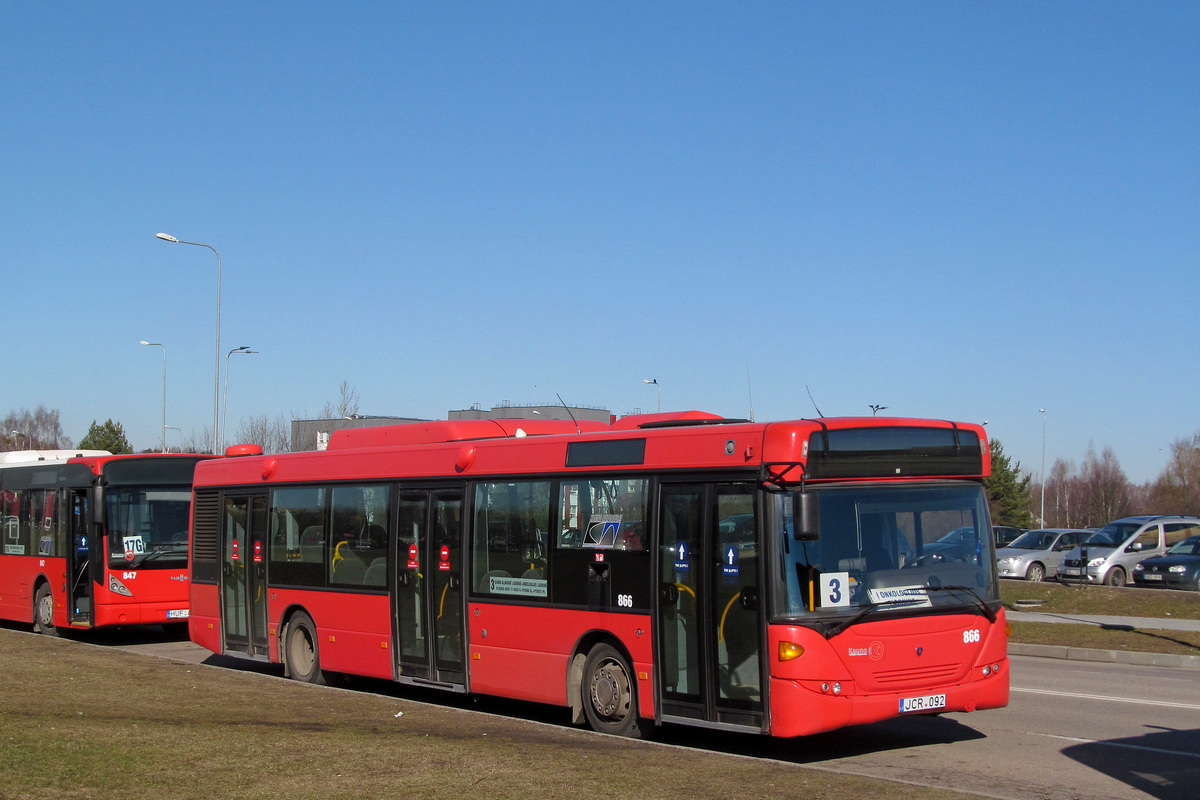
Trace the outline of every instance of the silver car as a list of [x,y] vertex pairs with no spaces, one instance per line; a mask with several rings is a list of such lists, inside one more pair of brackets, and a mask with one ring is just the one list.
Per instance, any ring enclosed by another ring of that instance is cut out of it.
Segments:
[[999,577],[1041,581],[1046,578],[1053,578],[1065,553],[1081,543],[1094,532],[1075,529],[1054,528],[1027,531],[1005,547],[996,551]]

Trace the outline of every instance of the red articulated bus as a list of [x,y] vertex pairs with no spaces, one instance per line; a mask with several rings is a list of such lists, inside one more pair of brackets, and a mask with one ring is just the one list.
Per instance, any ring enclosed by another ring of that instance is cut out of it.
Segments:
[[214,652],[282,663],[291,678],[320,684],[337,672],[559,705],[598,731],[636,736],[666,722],[792,737],[905,715],[1003,707],[1009,696],[1006,620],[1000,600],[983,478],[991,471],[985,432],[977,425],[917,419],[835,418],[756,423],[685,412],[621,418],[611,425],[547,420],[446,421],[338,431],[323,451],[264,456],[251,444],[197,465],[193,500],[190,638]]
[[207,456],[166,454],[115,456],[103,451],[19,451],[0,454],[0,523],[3,527],[3,550],[0,556],[0,618],[32,623],[39,633],[54,634],[59,629],[84,629],[104,626],[185,623],[188,615],[187,533],[194,465]]

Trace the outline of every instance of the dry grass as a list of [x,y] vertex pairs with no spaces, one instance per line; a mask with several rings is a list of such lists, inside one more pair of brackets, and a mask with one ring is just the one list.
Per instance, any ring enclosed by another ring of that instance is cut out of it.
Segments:
[[945,800],[963,795],[813,770],[792,764],[686,750],[353,691],[310,687],[266,676],[170,661],[0,628],[0,800],[214,798],[428,798],[539,799],[604,797],[609,800],[659,798],[914,798]]

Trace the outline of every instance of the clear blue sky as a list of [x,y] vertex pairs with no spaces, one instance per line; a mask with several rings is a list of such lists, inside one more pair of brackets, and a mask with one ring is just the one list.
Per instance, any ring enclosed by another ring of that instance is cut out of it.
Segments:
[[1191,2],[581,3],[31,3],[0,1],[0,166],[0,273],[4,276],[2,412],[42,404],[60,410],[67,434],[77,441],[94,418],[120,420],[136,448],[155,446],[161,423],[162,352],[138,340],[166,343],[169,424],[190,432],[212,425],[216,259],[209,250],[157,241],[157,231],[214,246],[223,257],[222,352],[246,344],[261,354],[231,358],[228,431],[249,415],[316,414],[346,380],[360,393],[362,413],[444,418],[448,409],[546,401],[654,411],[660,381],[664,409],[696,408],[745,417],[784,419],[815,415],[806,385],[825,415],[864,414],[876,403],[896,414],[983,421],[1025,468],[1040,470],[1043,407],[1047,410],[1047,464],[1110,445],[1134,482],[1156,477],[1172,441],[1200,430],[1197,313],[1200,205],[1200,5]]

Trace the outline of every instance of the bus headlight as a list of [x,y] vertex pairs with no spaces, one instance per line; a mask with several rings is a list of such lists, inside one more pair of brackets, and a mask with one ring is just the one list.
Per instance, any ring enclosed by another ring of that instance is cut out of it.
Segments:
[[119,580],[115,576],[110,574],[109,577],[109,590],[117,594],[129,597],[133,596],[131,591]]

